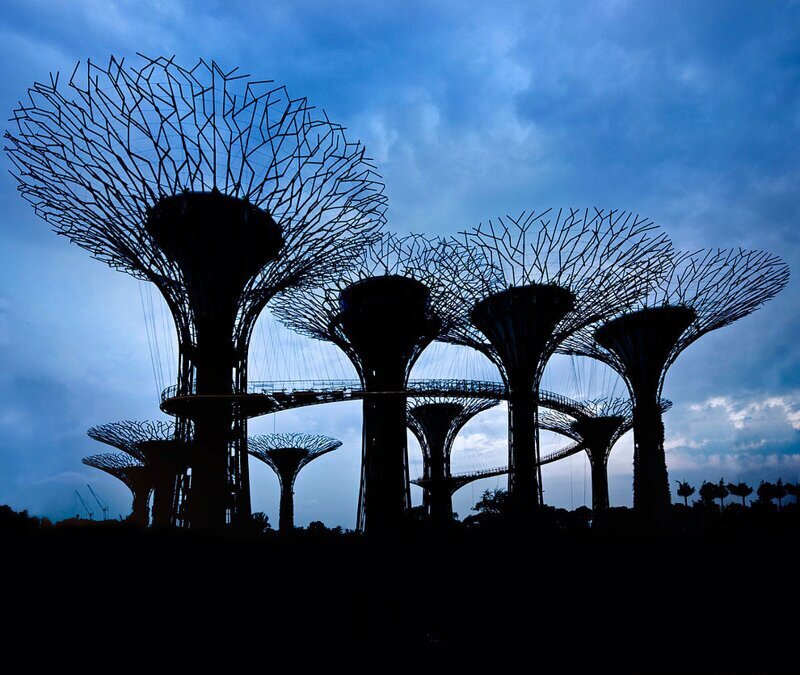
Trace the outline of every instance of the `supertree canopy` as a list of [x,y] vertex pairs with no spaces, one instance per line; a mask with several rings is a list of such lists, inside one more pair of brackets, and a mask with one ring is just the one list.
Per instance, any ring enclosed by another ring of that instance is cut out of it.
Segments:
[[778,293],[788,283],[789,267],[778,257],[764,252],[739,249],[718,249],[667,256],[668,264],[658,282],[632,306],[597,326],[587,326],[573,334],[561,347],[565,353],[593,357],[611,366],[626,382],[633,404],[634,454],[634,507],[641,512],[658,517],[664,514],[671,501],[664,448],[664,429],[660,399],[666,373],[679,354],[702,335],[727,325],[749,314]]
[[187,69],[170,59],[141,57],[134,67],[112,57],[107,65],[78,64],[66,85],[57,76],[33,86],[14,114],[15,130],[5,135],[21,193],[54,229],[111,266],[156,284],[169,306],[178,332],[179,356],[177,400],[161,407],[178,417],[178,434],[194,442],[188,497],[188,516],[191,526],[215,527],[250,516],[246,444],[246,418],[257,412],[247,406],[247,351],[253,325],[268,300],[280,290],[337,277],[383,225],[386,202],[382,185],[361,144],[347,141],[343,128],[314,110],[304,98],[292,98],[285,88],[201,60]]
[[[619,398],[602,398],[587,402],[572,416],[556,410],[546,409],[542,411],[539,418],[540,428],[558,433],[575,441],[574,452],[584,450],[589,458],[592,480],[592,508],[596,513],[609,508],[609,497],[607,464],[610,453],[617,441],[633,427],[632,403],[629,399]],[[662,399],[660,407],[663,413],[671,407],[671,402]],[[569,455],[562,451],[561,458]]]
[[479,258],[460,268],[449,266],[450,275],[457,281],[450,286],[460,297],[463,318],[446,332],[443,339],[481,351],[496,365],[509,390],[509,494],[515,515],[522,523],[532,515],[542,500],[538,429],[538,395],[543,369],[560,343],[580,328],[632,305],[648,289],[660,272],[665,254],[672,250],[669,240],[651,221],[622,210],[552,210],[525,212],[516,218],[499,218],[465,233],[465,249]]
[[407,405],[407,425],[419,441],[423,457],[423,474],[416,482],[424,491],[424,504],[433,524],[438,527],[453,520],[452,500],[451,467],[450,460],[454,441],[464,425],[476,415],[499,404],[500,400],[449,396],[426,396],[409,399]]
[[148,504],[154,485],[154,478],[152,468],[126,453],[108,453],[86,457],[82,459],[83,464],[103,471],[122,481],[130,490],[133,498],[131,514],[129,520],[144,527],[148,525],[149,519]]
[[283,533],[294,529],[294,484],[299,471],[311,461],[341,446],[341,441],[327,436],[298,433],[276,433],[250,437],[249,453],[270,466],[279,478],[281,492],[280,503],[279,528]]
[[120,421],[91,427],[86,433],[93,439],[123,451],[143,465],[147,466],[151,473],[154,493],[153,500],[153,524],[157,526],[173,525],[178,516],[177,509],[180,493],[184,486],[183,478],[184,472],[190,461],[190,444],[176,435],[175,423],[163,421]]
[[406,392],[410,370],[424,349],[451,326],[457,313],[457,299],[450,293],[439,272],[444,260],[457,267],[457,260],[464,260],[464,249],[445,240],[416,235],[401,237],[389,234],[377,241],[359,257],[358,262],[333,282],[316,288],[298,289],[281,294],[271,305],[276,316],[291,329],[314,338],[332,342],[342,349],[356,368],[365,391],[363,406],[363,456],[358,518],[359,528],[370,533],[386,532],[398,527],[410,503],[407,455]]

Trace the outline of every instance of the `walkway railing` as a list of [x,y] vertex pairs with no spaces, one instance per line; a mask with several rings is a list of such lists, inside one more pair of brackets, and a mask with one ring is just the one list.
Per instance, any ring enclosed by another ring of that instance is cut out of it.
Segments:
[[540,458],[539,465],[545,465],[560,460],[578,453],[585,449],[585,445],[581,442],[575,442]]
[[[283,380],[251,382],[248,387],[248,394],[263,395],[273,398],[277,406],[277,411],[312,405],[363,398],[366,394],[362,384],[358,379],[343,379],[341,380]],[[449,379],[411,379],[405,391],[386,391],[369,395],[444,396],[462,396],[503,400],[508,400],[508,389],[502,382],[492,381]],[[540,391],[539,402],[541,406],[561,411],[571,415],[587,413],[584,405],[560,394],[547,391]],[[161,403],[178,395],[177,385],[165,388],[161,395]],[[193,390],[189,395],[195,395]]]

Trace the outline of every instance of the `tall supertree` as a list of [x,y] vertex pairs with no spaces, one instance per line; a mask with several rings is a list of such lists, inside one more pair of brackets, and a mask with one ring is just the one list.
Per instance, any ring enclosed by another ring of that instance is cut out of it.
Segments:
[[[540,428],[558,433],[577,442],[576,451],[584,450],[588,456],[591,468],[592,490],[592,508],[596,513],[605,510],[609,507],[609,496],[607,464],[610,453],[617,441],[633,427],[632,405],[629,399],[617,398],[604,398],[587,402],[574,417],[556,410],[544,409],[539,418]],[[663,413],[671,407],[671,402],[662,399],[660,407]]]
[[146,528],[149,522],[149,501],[154,485],[154,478],[152,468],[142,463],[133,457],[125,453],[108,453],[86,457],[82,459],[83,464],[103,471],[122,481],[130,490],[132,494],[132,511],[128,520]]
[[299,433],[276,433],[267,435],[252,436],[249,440],[249,453],[271,467],[278,477],[280,484],[280,502],[279,529],[282,533],[294,530],[294,485],[299,471],[313,460],[341,446],[341,441],[328,436]]
[[423,476],[415,482],[424,489],[424,504],[434,526],[441,526],[453,520],[452,500],[453,488],[450,461],[453,444],[458,434],[465,424],[476,415],[497,405],[501,401],[494,399],[480,399],[468,397],[437,397],[429,396],[409,399],[407,405],[407,424],[419,442],[423,457]]
[[120,421],[91,427],[86,433],[93,439],[119,449],[149,469],[152,476],[153,501],[152,520],[155,526],[172,526],[180,516],[177,509],[181,490],[184,488],[184,473],[190,462],[191,452],[191,444],[177,436],[175,423],[163,421]]
[[509,391],[509,464],[508,489],[513,513],[520,524],[529,521],[542,501],[538,427],[538,399],[542,375],[549,358],[566,338],[586,325],[626,308],[646,293],[663,264],[662,259],[672,249],[669,240],[651,221],[625,211],[581,210],[571,209],[524,213],[515,218],[499,218],[464,234],[466,249],[481,258],[460,269],[450,267],[455,278],[471,275],[468,283],[451,283],[452,290],[461,294],[462,318],[444,337],[447,341],[480,350],[496,365]]
[[454,261],[465,253],[462,248],[444,240],[415,235],[403,237],[387,234],[363,252],[358,265],[351,268],[334,282],[314,289],[300,289],[281,294],[272,305],[275,315],[288,327],[308,336],[334,343],[346,354],[356,368],[364,390],[362,472],[358,516],[359,530],[375,534],[393,531],[399,526],[410,503],[407,455],[406,394],[409,374],[418,357],[427,346],[449,328],[456,312],[455,299],[438,273],[444,260]]
[[247,358],[250,335],[259,313],[274,294],[287,288],[337,277],[384,223],[384,191],[361,144],[347,141],[343,128],[312,108],[304,98],[292,98],[285,88],[201,60],[186,69],[170,58],[140,58],[134,67],[112,57],[105,67],[88,61],[78,65],[64,87],[58,76],[33,86],[14,114],[15,130],[5,135],[21,193],[56,230],[113,267],[155,284],[170,308],[178,334],[179,360],[176,402],[163,408],[178,414],[178,434],[194,440],[187,514],[192,527],[214,528],[249,517],[250,507],[246,439]]
[[562,346],[564,353],[593,357],[611,366],[626,382],[633,405],[634,455],[634,507],[643,514],[662,518],[671,502],[665,453],[661,398],[666,373],[681,352],[703,335],[733,322],[749,314],[778,293],[789,280],[789,268],[780,258],[765,252],[739,249],[717,249],[667,256],[668,264],[659,282],[630,308],[598,326],[587,326],[573,334]]

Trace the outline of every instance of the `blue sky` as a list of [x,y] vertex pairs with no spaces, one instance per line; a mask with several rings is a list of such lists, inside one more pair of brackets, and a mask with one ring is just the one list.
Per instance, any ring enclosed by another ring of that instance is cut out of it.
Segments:
[[[493,216],[546,206],[599,206],[636,210],[666,227],[679,247],[742,246],[768,249],[785,257],[795,272],[799,268],[800,164],[800,2],[641,2],[339,2],[46,2],[6,0],[0,9],[1,101],[7,118],[32,82],[89,57],[175,54],[183,64],[202,57],[286,84],[293,95],[304,95],[366,143],[387,183],[391,229],[451,234]],[[118,514],[130,507],[124,486],[79,464],[81,456],[105,450],[84,436],[88,426],[118,419],[159,417],[139,283],[90,259],[84,251],[53,235],[18,196],[12,178],[0,177],[0,355],[0,501],[59,519],[78,511],[74,490],[90,482]],[[678,360],[667,378],[665,394],[676,403],[666,418],[671,478],[794,479],[800,472],[800,358],[797,279],[757,314],[698,341]],[[360,448],[359,405],[346,404],[279,414],[253,424],[254,432],[312,430],[337,436],[345,445],[306,468],[296,484],[297,520],[354,525]],[[481,449],[488,460],[503,456],[506,413],[499,407],[474,420],[459,439],[454,465],[470,466],[469,454]],[[545,470],[546,500],[565,507],[590,501],[585,459],[578,457]],[[624,438],[611,456],[611,503],[630,503],[631,439]],[[266,467],[253,465],[254,506],[277,520],[277,482]],[[263,378],[291,375],[264,337],[253,364]],[[334,353],[307,345],[312,373],[346,372]],[[581,395],[564,363],[553,363],[545,386]],[[466,361],[450,360],[442,367],[434,352],[421,362],[419,372],[455,373]],[[482,488],[499,484],[493,479],[457,494],[456,509],[463,516]],[[470,360],[468,376],[492,374],[476,360]],[[580,365],[584,372],[611,382],[598,366]]]

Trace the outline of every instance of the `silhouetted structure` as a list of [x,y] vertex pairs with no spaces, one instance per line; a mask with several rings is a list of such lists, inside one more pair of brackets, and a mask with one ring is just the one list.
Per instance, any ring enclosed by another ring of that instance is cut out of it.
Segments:
[[281,494],[280,499],[279,530],[284,533],[294,529],[294,484],[299,471],[313,460],[341,446],[341,441],[327,436],[296,433],[275,433],[275,434],[252,436],[249,440],[249,453],[271,467],[279,478]]
[[460,397],[417,397],[409,400],[407,404],[407,424],[419,442],[423,457],[423,476],[414,482],[424,489],[424,505],[434,526],[440,526],[453,520],[452,495],[461,485],[453,481],[450,468],[450,460],[453,444],[458,434],[465,424],[476,415],[498,404],[500,400]]
[[91,427],[86,433],[93,439],[112,446],[128,454],[150,470],[153,483],[153,498],[152,521],[154,526],[165,526],[174,525],[178,514],[177,509],[184,474],[190,463],[192,445],[176,435],[175,423],[163,421],[120,421]]
[[410,371],[422,351],[449,326],[455,313],[454,300],[440,280],[439,271],[442,261],[460,255],[461,249],[441,240],[415,235],[404,237],[386,235],[363,253],[358,266],[351,268],[332,284],[314,289],[298,289],[278,296],[272,306],[275,315],[290,328],[313,338],[330,341],[342,349],[356,368],[365,392],[363,406],[363,455],[358,517],[358,528],[373,534],[391,531],[397,528],[410,504],[407,456],[406,389]]
[[538,392],[544,367],[560,343],[583,326],[620,311],[646,292],[671,245],[649,220],[621,211],[571,210],[523,213],[517,218],[502,218],[465,233],[466,249],[480,258],[468,261],[464,268],[449,267],[454,278],[469,276],[468,282],[453,282],[452,290],[460,295],[464,315],[443,338],[450,342],[469,346],[484,353],[498,368],[509,390],[509,499],[515,516],[523,522],[531,517],[542,500],[538,430]]
[[[592,488],[592,511],[599,512],[609,508],[609,495],[607,465],[610,453],[616,443],[633,425],[632,405],[629,399],[609,398],[587,402],[581,412],[573,417],[557,411],[546,409],[540,414],[539,420],[541,429],[553,431],[576,441],[588,456],[591,468]],[[661,400],[661,412],[668,410],[673,405],[669,401]]]
[[[249,387],[251,393],[269,397],[280,410],[285,410],[330,402],[360,400],[371,395],[364,387],[361,381],[356,379],[343,379],[341,380],[308,380],[262,381],[250,382]],[[508,399],[509,391],[503,382],[459,379],[412,379],[407,380],[406,395],[411,398],[434,397],[447,397],[504,400]],[[539,390],[539,405],[555,409],[569,414],[578,413],[584,408],[583,404],[553,391]],[[168,391],[161,395],[167,398],[171,395]]]
[[361,144],[347,142],[342,128],[269,81],[255,81],[202,60],[187,70],[170,59],[143,57],[139,66],[127,68],[113,57],[106,68],[90,62],[74,71],[65,94],[57,76],[28,90],[29,100],[15,111],[16,134],[6,133],[21,193],[56,230],[113,267],[155,284],[170,308],[179,335],[178,395],[161,408],[178,416],[177,435],[193,439],[191,478],[185,482],[188,509],[181,509],[181,521],[195,527],[214,528],[249,517],[250,507],[246,439],[246,417],[269,411],[269,402],[247,396],[247,356],[250,335],[259,313],[276,291],[337,276],[384,222],[385,196]]
[[788,281],[789,269],[778,257],[762,252],[737,249],[733,250],[711,250],[665,256],[667,264],[661,277],[648,294],[639,299],[634,307],[597,327],[588,326],[574,333],[561,347],[565,353],[588,356],[601,360],[617,371],[627,384],[634,407],[634,506],[637,510],[660,518],[671,503],[664,447],[664,429],[660,399],[667,370],[683,350],[701,336],[747,315],[778,293]]
[[461,474],[450,474],[440,479],[426,479],[423,475],[410,481],[422,488],[426,494],[435,492],[437,497],[449,504],[449,513],[447,521],[442,515],[441,520],[433,520],[434,526],[440,527],[446,522],[451,522],[455,515],[452,509],[452,499],[455,492],[472,482],[486,478],[496,477],[507,473],[507,466],[502,466],[478,470]]
[[99,469],[113,476],[123,482],[130,490],[132,494],[132,511],[128,519],[145,528],[149,523],[149,500],[154,486],[153,473],[152,469],[126,453],[110,453],[90,456],[82,459],[83,464]]

